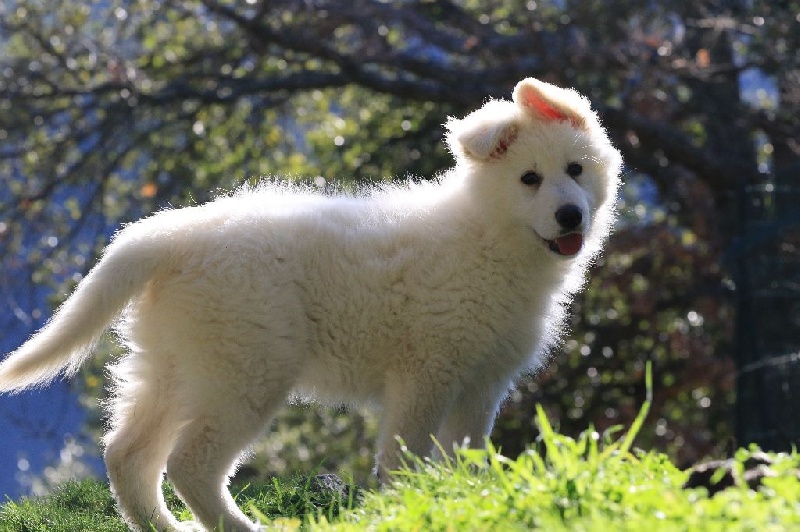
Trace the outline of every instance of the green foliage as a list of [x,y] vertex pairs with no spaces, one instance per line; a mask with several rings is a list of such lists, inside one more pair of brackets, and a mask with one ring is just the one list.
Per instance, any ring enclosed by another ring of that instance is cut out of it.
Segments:
[[287,407],[277,416],[268,435],[254,445],[246,465],[237,476],[237,480],[246,480],[257,485],[276,475],[285,476],[299,472],[334,473],[345,478],[350,478],[361,485],[374,485],[374,479],[371,473],[374,465],[374,443],[376,438],[378,421],[373,413],[357,409],[333,409],[317,405]]

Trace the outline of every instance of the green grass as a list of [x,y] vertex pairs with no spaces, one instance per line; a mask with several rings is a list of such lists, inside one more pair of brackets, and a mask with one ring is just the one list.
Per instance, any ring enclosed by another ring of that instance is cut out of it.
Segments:
[[25,498],[18,502],[8,501],[0,509],[0,531],[38,532],[53,531],[113,531],[126,532],[128,529],[117,515],[114,501],[107,485],[93,480],[79,482],[70,482],[65,484],[49,496],[36,498]]
[[[528,451],[513,461],[490,449],[486,451],[464,450],[450,463],[436,464],[411,458],[411,467],[397,474],[395,484],[381,491],[368,491],[343,502],[335,493],[310,489],[308,479],[275,480],[272,484],[235,491],[240,505],[250,514],[285,530],[527,530],[535,527],[550,530],[800,530],[800,456],[796,453],[772,456],[771,474],[757,490],[736,486],[709,497],[705,488],[682,489],[687,473],[676,468],[664,454],[622,450],[624,440],[608,441],[589,430],[576,440],[552,432],[541,411],[538,416],[545,435],[541,448]],[[125,531],[106,485],[92,480],[66,484],[49,496],[7,502],[0,509],[0,531]],[[190,519],[190,514],[167,488],[169,506],[182,519]],[[743,469],[750,451],[738,451],[734,468]]]
[[[709,497],[706,488],[683,489],[689,473],[676,468],[664,454],[636,450],[631,445],[649,408],[649,398],[629,432],[617,439],[614,431],[601,435],[590,429],[576,439],[555,433],[541,408],[536,412],[543,440],[513,461],[490,446],[487,451],[461,450],[454,459],[438,464],[408,456],[408,467],[395,475],[393,484],[383,490],[358,492],[354,487],[344,501],[338,492],[316,489],[312,479],[296,478],[232,490],[245,512],[278,530],[428,530],[564,530],[665,531],[678,530],[729,531],[800,530],[800,454],[770,454],[761,485],[752,490],[743,482]],[[66,484],[49,496],[7,502],[0,509],[0,532],[123,531],[127,529],[117,515],[107,485],[92,480]],[[169,508],[183,521],[192,518],[167,484],[165,491]],[[738,451],[731,467],[741,479],[754,449]]]
[[[489,452],[463,451],[454,463],[445,466],[417,462],[416,470],[400,473],[394,486],[382,492],[368,492],[360,506],[346,512],[335,521],[319,520],[320,528],[339,530],[526,530],[534,528],[549,530],[779,530],[800,529],[800,482],[797,475],[800,459],[798,455],[770,455],[774,462],[770,467],[775,477],[767,478],[756,492],[746,487],[729,488],[710,498],[705,488],[686,490],[681,488],[689,473],[677,469],[664,454],[640,452],[621,452],[620,444],[602,445],[594,432],[588,432],[576,440],[552,433],[545,437],[545,459],[534,449],[510,461],[490,448]],[[739,451],[735,467],[742,468],[751,452]]]

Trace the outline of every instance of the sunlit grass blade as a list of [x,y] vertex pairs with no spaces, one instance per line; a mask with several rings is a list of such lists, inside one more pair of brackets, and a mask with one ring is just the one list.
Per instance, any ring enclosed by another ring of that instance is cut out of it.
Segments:
[[645,369],[645,376],[646,398],[640,409],[638,414],[627,433],[623,439],[619,448],[619,452],[623,455],[628,454],[635,438],[638,434],[649,412],[652,402],[653,392],[652,369],[652,365],[651,361],[647,361]]
[[541,434],[541,438],[544,444],[547,458],[551,463],[559,464],[563,463],[563,458],[560,450],[556,442],[556,434],[551,425],[543,408],[540,404],[536,404],[537,421]]

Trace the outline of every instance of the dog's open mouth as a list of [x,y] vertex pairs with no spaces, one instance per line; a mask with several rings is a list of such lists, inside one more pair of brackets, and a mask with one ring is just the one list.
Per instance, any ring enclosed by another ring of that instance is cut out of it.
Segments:
[[560,255],[568,257],[576,255],[581,249],[583,245],[583,233],[570,233],[551,240],[544,239],[550,250]]

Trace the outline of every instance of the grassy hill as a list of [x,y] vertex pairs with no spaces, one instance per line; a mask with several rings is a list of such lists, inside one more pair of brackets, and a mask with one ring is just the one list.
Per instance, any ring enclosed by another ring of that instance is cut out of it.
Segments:
[[[706,470],[679,471],[665,455],[630,448],[637,427],[619,439],[589,430],[575,440],[554,432],[541,411],[538,415],[543,437],[542,442],[513,461],[491,448],[486,451],[464,450],[452,461],[438,465],[410,457],[407,470],[398,472],[393,485],[377,492],[339,485],[332,476],[276,480],[265,486],[249,486],[233,490],[240,505],[252,516],[278,530],[529,530],[536,527],[548,530],[800,530],[800,454],[767,454],[752,450],[740,450],[732,460],[715,464]],[[107,486],[95,480],[65,485],[47,497],[8,501],[0,509],[0,531],[125,531]],[[166,485],[169,507],[184,521],[192,517]]]

